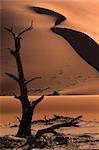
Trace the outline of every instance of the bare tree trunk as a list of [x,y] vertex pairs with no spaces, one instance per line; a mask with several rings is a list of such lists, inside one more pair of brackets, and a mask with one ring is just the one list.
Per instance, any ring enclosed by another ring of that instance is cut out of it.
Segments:
[[31,134],[31,123],[33,112],[33,108],[32,110],[29,106],[29,108],[25,108],[22,113],[22,118],[20,122],[19,128],[16,136],[20,137],[24,137],[32,135]]
[[23,110],[22,115],[22,119],[21,117],[19,128],[16,136],[18,137],[22,137],[31,136],[31,124],[33,113],[35,109],[36,106],[41,102],[44,97],[45,96],[42,96],[36,100],[32,102],[32,105],[29,101],[29,105],[26,105],[26,107],[22,107]]
[[13,79],[18,83],[20,90],[20,95],[18,96],[15,94],[14,93],[15,98],[20,100],[22,107],[22,119],[21,117],[19,128],[17,134],[15,135],[19,137],[23,137],[30,136],[31,134],[31,122],[33,113],[35,108],[37,104],[41,102],[44,97],[45,96],[42,96],[36,100],[31,103],[30,102],[28,96],[27,84],[36,79],[41,78],[39,77],[35,77],[29,80],[26,80],[24,74],[23,68],[21,60],[20,52],[21,44],[21,39],[22,39],[21,35],[22,35],[26,32],[32,29],[32,22],[31,25],[29,28],[27,28],[21,32],[17,35],[13,32],[13,27],[10,29],[6,28],[4,28],[12,34],[14,41],[15,45],[15,49],[14,50],[9,48],[8,48],[10,52],[15,59],[17,67],[18,73],[18,77],[13,75],[14,74],[6,73],[6,75],[7,75]]

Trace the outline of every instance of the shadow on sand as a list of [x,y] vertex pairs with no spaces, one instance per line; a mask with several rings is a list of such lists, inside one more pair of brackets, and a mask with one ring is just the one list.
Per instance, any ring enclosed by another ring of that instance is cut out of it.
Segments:
[[66,17],[59,13],[55,12],[55,11],[44,8],[40,7],[35,7],[29,6],[28,9],[32,11],[36,11],[34,12],[45,15],[50,15],[56,18],[56,20],[54,26],[58,25],[65,20],[66,20]]
[[89,64],[94,67],[97,71],[98,73],[99,71],[99,45],[91,38],[87,35],[81,32],[74,30],[66,28],[54,27],[53,28],[52,26],[51,31],[61,36],[66,40],[69,42],[69,43],[80,56]]

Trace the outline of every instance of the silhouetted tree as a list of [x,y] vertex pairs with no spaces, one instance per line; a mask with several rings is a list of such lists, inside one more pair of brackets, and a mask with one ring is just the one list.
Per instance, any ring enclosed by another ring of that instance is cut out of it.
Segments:
[[[21,48],[21,42],[22,36],[24,33],[33,29],[32,25],[32,21],[31,24],[28,28],[27,28],[17,34],[13,31],[13,26],[9,29],[10,28],[5,28],[12,36],[14,40],[14,49],[8,48],[8,49],[11,54],[15,59],[17,69],[18,73],[18,76],[16,76],[10,73],[4,73],[8,76],[14,80],[18,83],[19,87],[20,94],[17,96],[15,93],[14,96],[15,98],[20,100],[22,107],[22,115],[21,120],[18,116],[17,118],[19,121],[20,122],[17,134],[15,135],[18,137],[22,137],[31,136],[31,122],[34,110],[37,105],[43,100],[44,96],[44,95],[40,97],[34,101],[30,102],[29,99],[28,94],[28,90],[27,86],[31,81],[42,78],[40,77],[33,77],[32,79],[28,80],[26,80],[23,69],[23,65],[22,64],[20,52]],[[77,117],[72,119],[68,122],[66,122],[58,124],[53,125],[50,127],[43,129],[38,130],[34,138],[34,142],[41,136],[46,133],[52,133],[56,134],[58,133],[54,130],[61,128],[62,127],[76,126],[78,124],[78,120],[83,116],[79,116]],[[56,91],[53,92],[47,96],[57,95],[61,95]],[[45,116],[45,122],[49,122],[48,121]],[[41,91],[42,89],[39,89],[36,91]],[[44,90],[49,89],[47,88],[45,89],[43,89]],[[58,117],[56,116],[55,116],[56,118]]]
[[13,25],[10,29],[8,28],[4,28],[13,36],[14,42],[14,49],[12,49],[8,48],[8,49],[13,57],[15,58],[17,68],[18,72],[18,76],[16,76],[10,73],[4,73],[8,76],[14,80],[18,83],[20,92],[19,96],[18,97],[15,93],[14,96],[15,98],[20,100],[22,107],[22,118],[20,119],[19,120],[20,123],[18,131],[16,135],[16,136],[20,137],[24,137],[32,135],[31,134],[31,122],[34,110],[37,105],[43,100],[44,96],[42,96],[34,101],[30,102],[28,97],[28,93],[27,86],[30,82],[36,79],[42,78],[40,77],[33,77],[32,79],[28,80],[26,80],[23,69],[21,58],[20,52],[21,46],[21,42],[22,36],[24,33],[33,29],[33,25],[32,27],[33,22],[31,22],[31,25],[27,28],[20,32],[19,34],[15,34],[15,32],[13,30]]

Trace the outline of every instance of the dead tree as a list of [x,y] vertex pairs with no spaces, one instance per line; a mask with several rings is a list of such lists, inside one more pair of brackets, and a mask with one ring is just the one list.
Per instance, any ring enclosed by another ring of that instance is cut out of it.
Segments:
[[24,137],[32,135],[31,134],[31,122],[34,110],[37,105],[43,100],[44,96],[42,96],[34,101],[32,102],[29,101],[28,94],[27,85],[32,81],[36,79],[38,79],[41,77],[33,77],[32,79],[28,80],[26,80],[23,69],[21,58],[20,52],[21,46],[21,42],[22,36],[24,33],[33,29],[32,25],[32,21],[31,24],[28,28],[27,28],[20,32],[20,33],[16,35],[14,31],[13,32],[13,28],[12,26],[9,30],[9,28],[4,28],[13,36],[14,42],[14,49],[12,49],[8,48],[8,49],[13,57],[15,58],[18,74],[18,76],[16,76],[10,73],[4,73],[8,76],[17,82],[19,86],[20,92],[19,96],[18,97],[15,93],[14,96],[14,97],[20,101],[22,106],[22,118],[20,119],[20,123],[18,131],[16,135],[16,136],[20,137]]

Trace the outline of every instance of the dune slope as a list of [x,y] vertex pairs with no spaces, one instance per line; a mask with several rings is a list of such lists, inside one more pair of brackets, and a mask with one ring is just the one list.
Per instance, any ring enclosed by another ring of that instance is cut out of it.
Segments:
[[91,65],[99,72],[99,46],[92,38],[85,34],[81,32],[74,30],[66,28],[63,28],[55,27],[50,29],[52,30],[52,31],[57,34],[61,36],[70,43],[70,44],[75,50],[87,63]]

